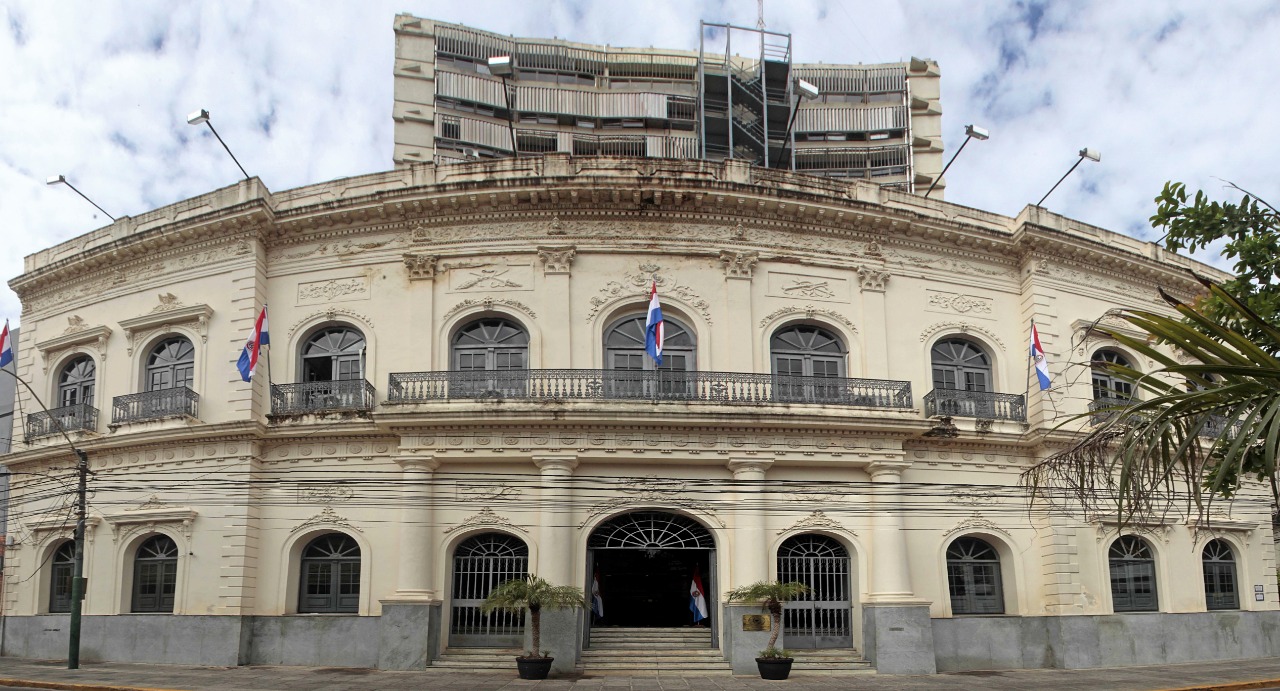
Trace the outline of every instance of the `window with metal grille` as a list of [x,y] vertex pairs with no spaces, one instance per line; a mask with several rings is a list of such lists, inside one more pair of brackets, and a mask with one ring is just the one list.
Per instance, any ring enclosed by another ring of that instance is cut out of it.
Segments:
[[789,538],[778,548],[777,564],[778,582],[800,582],[809,587],[809,592],[783,605],[783,628],[788,648],[806,649],[821,648],[844,648],[852,645],[852,601],[849,553],[839,541],[827,536],[803,533]]
[[96,376],[96,368],[95,363],[89,356],[82,356],[74,359],[63,367],[59,375],[58,395],[61,406],[86,405],[93,405]]
[[1158,611],[1158,605],[1154,558],[1149,544],[1141,538],[1133,535],[1125,535],[1115,540],[1109,551],[1110,578],[1114,612]]
[[131,611],[135,613],[171,613],[174,609],[178,555],[178,548],[172,539],[164,535],[157,535],[148,539],[139,547],[135,556]]
[[340,533],[330,533],[314,539],[303,550],[301,559],[298,613],[357,613],[359,608],[361,555],[358,544],[350,536]]
[[598,527],[588,539],[588,548],[596,549],[715,549],[714,539],[706,528],[694,520],[681,515],[659,512],[633,512],[616,517]]
[[953,614],[1004,614],[1004,602],[999,557],[995,549],[986,541],[971,537],[961,537],[953,541],[947,550],[948,587]]
[[1202,555],[1204,582],[1207,610],[1240,609],[1234,554],[1229,544],[1222,539],[1213,539],[1205,546]]
[[1091,359],[1091,363],[1093,398],[1097,401],[1107,400],[1124,401],[1130,400],[1133,395],[1132,383],[1119,376],[1108,368],[1114,366],[1132,368],[1130,362],[1120,353],[1106,349],[1095,351]]
[[64,541],[57,549],[52,557],[50,579],[49,606],[47,610],[51,613],[60,613],[71,612],[71,591],[74,562],[74,552],[75,546],[73,541]]
[[935,389],[955,389],[978,392],[989,392],[992,373],[990,358],[983,349],[970,341],[955,338],[941,340],[934,345],[931,351],[933,385]]

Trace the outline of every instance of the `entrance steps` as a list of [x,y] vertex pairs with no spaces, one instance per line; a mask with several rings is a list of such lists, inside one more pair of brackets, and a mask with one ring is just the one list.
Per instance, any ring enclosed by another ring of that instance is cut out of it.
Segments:
[[448,648],[435,660],[430,663],[430,667],[462,670],[484,673],[488,672],[515,673],[514,657],[524,654],[522,650],[513,648],[477,648]]
[[584,674],[612,675],[665,673],[692,675],[731,674],[731,667],[717,648],[712,647],[711,631],[707,628],[691,627],[656,628],[608,628],[592,628],[590,636],[590,647],[582,651],[579,666]]
[[789,651],[795,660],[791,669],[794,674],[819,675],[875,674],[875,670],[869,662],[863,658],[857,649],[842,649],[796,650]]

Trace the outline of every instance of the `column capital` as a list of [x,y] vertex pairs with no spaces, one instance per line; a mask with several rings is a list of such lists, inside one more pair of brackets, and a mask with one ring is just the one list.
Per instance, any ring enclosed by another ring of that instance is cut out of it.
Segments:
[[903,471],[910,467],[912,463],[907,461],[895,460],[883,460],[881,461],[874,461],[867,466],[867,470],[873,482],[900,482]]
[[545,455],[533,455],[533,463],[544,473],[553,473],[558,472],[564,474],[571,474],[579,464],[578,457],[574,454],[549,454]]
[[395,460],[402,470],[414,470],[430,472],[438,468],[441,463],[432,455],[428,455],[415,454],[411,455],[396,456]]
[[726,466],[736,477],[743,473],[750,473],[754,472],[763,475],[774,463],[774,459],[766,457],[737,457],[729,460]]

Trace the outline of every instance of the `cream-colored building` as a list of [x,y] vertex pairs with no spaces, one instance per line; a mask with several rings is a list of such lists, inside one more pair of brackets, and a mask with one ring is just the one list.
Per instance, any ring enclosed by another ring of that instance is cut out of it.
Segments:
[[[255,179],[129,218],[27,257],[23,274],[11,282],[25,306],[16,366],[51,411],[20,390],[8,468],[15,472],[5,575],[3,654],[59,658],[66,645],[70,450],[58,426],[90,457],[92,491],[86,541],[84,659],[233,664],[316,664],[391,668],[511,666],[505,649],[518,648],[528,634],[518,616],[480,616],[476,604],[497,581],[527,573],[588,589],[597,581],[604,612],[546,613],[543,640],[560,671],[642,667],[751,672],[767,632],[750,630],[757,606],[724,602],[727,589],[765,578],[807,581],[813,598],[787,606],[783,645],[801,651],[803,664],[897,672],[1024,667],[1083,667],[1276,655],[1277,594],[1269,506],[1263,495],[1246,494],[1207,530],[1177,513],[1118,532],[1113,521],[1059,504],[1029,504],[1018,475],[1071,439],[1057,424],[1120,385],[1093,379],[1090,360],[1121,357],[1140,370],[1154,365],[1089,331],[1089,324],[1117,305],[1159,308],[1157,285],[1187,298],[1197,289],[1185,269],[1213,270],[1134,239],[1030,207],[1013,219],[871,183],[767,169],[747,162],[553,154],[468,163],[401,163],[394,170],[273,193]],[[262,305],[269,305],[270,355],[247,384],[234,366]],[[642,326],[655,282],[667,326],[662,368],[644,353]],[[1051,364],[1052,391],[1031,386],[1027,344],[1033,319]],[[693,628],[688,587],[697,574],[707,595],[710,625]]]

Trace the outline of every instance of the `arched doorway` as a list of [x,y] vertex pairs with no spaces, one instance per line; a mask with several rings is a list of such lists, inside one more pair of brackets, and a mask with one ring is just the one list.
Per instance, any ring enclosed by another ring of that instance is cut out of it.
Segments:
[[458,545],[454,552],[450,607],[450,629],[448,645],[456,647],[501,647],[518,648],[524,645],[524,613],[498,610],[485,615],[479,607],[494,588],[506,581],[525,578],[528,573],[528,547],[520,538],[504,533],[485,533],[470,537]]
[[589,626],[641,628],[687,627],[695,624],[695,616],[691,608],[691,587],[696,580],[701,581],[708,617],[696,623],[711,628],[713,647],[717,641],[713,595],[716,589],[715,540],[707,528],[689,517],[660,511],[637,511],[616,516],[594,530],[588,540],[588,592],[596,581],[604,616],[594,613],[588,616]]
[[810,592],[801,599],[784,604],[783,619],[785,647],[794,649],[849,648],[853,646],[852,605],[850,570],[851,563],[848,551],[841,543],[830,537],[814,534],[802,534],[789,537],[778,549],[778,581],[783,582],[799,582],[809,586]]

